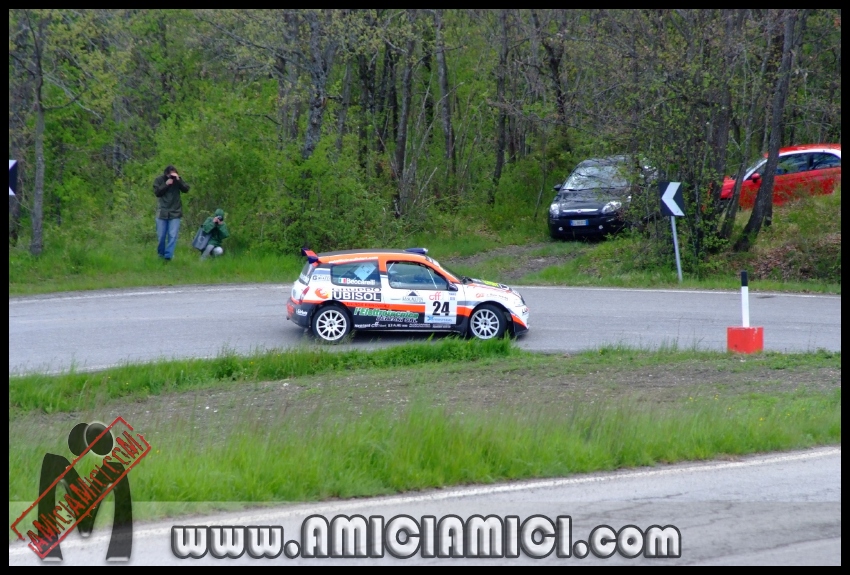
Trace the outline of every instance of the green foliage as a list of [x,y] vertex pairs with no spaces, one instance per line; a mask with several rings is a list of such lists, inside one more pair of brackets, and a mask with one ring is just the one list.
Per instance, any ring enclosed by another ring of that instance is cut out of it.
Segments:
[[[320,14],[322,27],[340,41],[325,71],[313,74],[306,28],[286,24],[303,22],[314,13],[298,10],[113,10],[10,11],[10,152],[22,159],[22,227],[30,225],[33,181],[33,23],[45,22],[50,77],[45,83],[45,252],[69,256],[71,276],[91,267],[98,245],[152,247],[155,203],[150,184],[168,163],[179,166],[193,190],[185,196],[184,236],[219,206],[228,212],[232,249],[253,253],[296,254],[305,243],[318,250],[408,244],[411,238],[427,237],[432,244],[464,237],[495,245],[545,239],[546,206],[553,186],[583,158],[614,153],[638,153],[650,159],[664,179],[684,181],[689,215],[679,221],[686,272],[705,278],[717,272],[730,247],[716,232],[723,221],[702,210],[709,184],[762,152],[765,100],[774,78],[758,70],[774,68],[764,31],[776,26],[773,13],[741,10],[728,22],[719,11],[537,11],[539,28],[525,9],[502,12],[443,11],[443,25],[448,93],[443,99],[435,48],[434,15],[429,11],[375,10]],[[788,125],[795,141],[840,140],[840,90],[831,79],[840,77],[840,12],[812,10],[799,53],[788,106],[795,111]],[[656,190],[634,197],[634,220],[654,245],[641,247],[635,269],[670,266],[669,231],[652,220],[658,210]],[[834,243],[809,249],[799,244],[800,259],[816,261],[811,276],[841,274]],[[405,157],[395,165],[406,62],[412,62]],[[318,147],[304,160],[304,138],[316,94],[324,111]],[[498,183],[493,181],[498,117],[506,114],[505,163]],[[15,249],[10,250],[10,274],[32,265]],[[448,109],[455,150],[448,154],[442,110]],[[499,95],[495,81],[502,65],[506,82]],[[503,36],[509,52],[500,64]],[[401,54],[410,40],[413,53]],[[719,105],[728,95],[731,107]]]

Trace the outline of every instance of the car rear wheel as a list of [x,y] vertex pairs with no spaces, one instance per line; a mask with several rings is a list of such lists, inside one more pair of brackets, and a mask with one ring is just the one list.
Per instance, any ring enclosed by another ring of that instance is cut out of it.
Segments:
[[351,331],[351,321],[346,311],[337,305],[329,305],[319,310],[313,318],[312,325],[312,332],[318,338],[328,343],[337,343],[344,339],[347,334]]
[[469,331],[471,336],[482,340],[486,340],[500,337],[505,333],[507,326],[507,322],[501,310],[492,304],[484,304],[476,308],[473,312],[470,318],[470,322]]

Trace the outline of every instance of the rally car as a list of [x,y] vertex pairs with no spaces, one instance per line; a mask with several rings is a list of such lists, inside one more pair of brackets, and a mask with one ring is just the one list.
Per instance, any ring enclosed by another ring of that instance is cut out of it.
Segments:
[[303,328],[310,329],[318,339],[331,343],[341,342],[352,330],[373,330],[454,332],[484,340],[502,337],[507,332],[515,336],[525,333],[529,328],[529,310],[522,296],[515,290],[505,285],[471,278],[453,273],[428,256],[425,248],[379,250],[373,249],[338,251],[317,254],[307,249],[301,250],[308,260],[293,286],[287,305],[287,319]]

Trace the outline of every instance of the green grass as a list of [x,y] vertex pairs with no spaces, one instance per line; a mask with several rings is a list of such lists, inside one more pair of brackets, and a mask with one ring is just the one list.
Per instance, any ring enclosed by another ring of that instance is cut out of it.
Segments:
[[504,357],[520,353],[508,340],[477,341],[448,337],[434,343],[412,344],[368,352],[360,351],[332,351],[327,349],[275,351],[243,356],[225,353],[214,359],[183,360],[122,366],[91,373],[67,373],[55,375],[34,374],[9,378],[10,413],[25,413],[38,410],[48,413],[85,409],[104,401],[120,398],[142,398],[165,393],[207,388],[243,382],[277,380],[300,376],[360,369],[406,366],[427,363],[474,361],[489,357]]
[[71,244],[64,247],[48,246],[40,257],[36,258],[20,247],[10,250],[9,269],[9,292],[11,296],[69,291],[163,285],[238,283],[292,283],[305,263],[301,255],[280,255],[239,251],[230,251],[220,258],[201,261],[197,251],[180,244],[173,260],[167,263],[157,257],[154,244],[140,250],[117,244],[92,242],[82,244]]
[[[280,413],[270,420],[258,420],[249,412],[243,413],[243,423],[224,436],[196,432],[189,420],[179,421],[149,437],[154,450],[133,472],[134,499],[141,501],[301,501],[373,495],[470,483],[487,483],[515,479],[558,476],[736,454],[796,448],[841,441],[841,395],[839,389],[830,394],[794,393],[766,396],[758,394],[719,401],[708,398],[684,400],[668,405],[631,402],[628,397],[609,403],[574,402],[542,408],[504,407],[490,412],[474,411],[453,412],[433,406],[424,394],[399,413],[387,408],[352,416],[331,416],[320,409],[300,417]],[[34,497],[41,455],[56,444],[17,428],[10,435],[10,501]]]

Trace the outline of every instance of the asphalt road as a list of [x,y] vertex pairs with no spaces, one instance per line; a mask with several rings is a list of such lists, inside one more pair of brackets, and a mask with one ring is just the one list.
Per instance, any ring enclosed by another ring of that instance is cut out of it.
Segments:
[[[317,345],[311,336],[285,319],[285,303],[290,288],[288,284],[125,289],[9,299],[9,374],[35,371],[90,370],[122,363],[174,358],[213,357],[227,349],[242,354],[253,351]],[[723,351],[726,347],[726,327],[742,325],[740,292],[537,287],[519,287],[531,310],[531,329],[518,343],[527,350],[576,352],[610,343],[654,348],[673,345]],[[751,326],[763,326],[765,350],[781,351],[841,350],[841,296],[798,295],[750,292]],[[380,347],[412,340],[425,341],[425,335],[362,333],[340,349]]]
[[[418,494],[337,502],[296,505],[147,524],[136,524],[130,565],[168,564],[181,565],[225,563],[238,564],[444,564],[519,564],[742,565],[841,565],[841,449],[830,447],[804,451],[743,458],[739,460],[681,464],[644,469],[582,475],[561,479],[433,491]],[[236,559],[214,559],[210,552],[200,559],[176,559],[171,548],[172,525],[283,526],[283,541],[301,540],[301,523],[311,514],[323,515],[329,522],[337,515],[390,518],[403,513],[417,519],[455,514],[465,521],[472,515],[516,515],[522,521],[538,513],[555,521],[557,516],[571,516],[573,549],[579,541],[587,542],[594,527],[605,524],[617,531],[631,524],[645,532],[651,525],[675,526],[680,534],[680,557],[659,559],[640,556],[630,559],[617,554],[603,560],[590,553],[584,558],[559,558],[554,553],[538,561],[523,554],[514,559],[424,559],[418,553],[409,559],[396,559],[386,554],[382,559],[289,559],[283,554],[274,559],[252,559],[247,553]],[[62,545],[65,565],[104,565],[109,533],[106,527],[85,541],[73,532]],[[21,542],[10,544],[10,565],[33,565],[42,562]]]
[[[266,511],[181,520],[180,524],[282,525],[288,539],[297,538],[302,520],[314,512],[330,518],[338,514],[391,517],[401,513],[416,517],[454,513],[464,519],[474,515],[572,516],[572,541],[586,540],[594,526],[605,524],[617,530],[625,526],[675,525],[681,533],[682,557],[675,559],[626,559],[615,553],[611,558],[560,559],[553,554],[543,562],[735,564],[836,564],[841,563],[841,447],[704,464],[687,464],[562,479],[438,491],[410,496],[281,507]],[[288,286],[246,285],[238,286],[155,288],[95,292],[9,299],[10,372],[94,369],[116,364],[165,358],[210,357],[228,349],[236,352],[317,345],[311,337],[284,319]],[[726,349],[726,327],[740,325],[740,296],[738,292],[521,287],[532,313],[530,332],[518,342],[525,350],[573,352],[615,343],[652,348],[673,345],[718,350]],[[751,324],[765,327],[765,349],[778,351],[841,350],[840,297],[755,293],[750,296]],[[175,558],[170,548],[170,522],[137,526],[131,564],[192,563]],[[65,564],[101,564],[105,553],[107,538],[95,535],[88,546],[74,533],[63,545]],[[426,336],[407,334],[372,336],[362,334],[340,349],[383,347]],[[10,565],[41,562],[24,545],[10,544]],[[535,563],[524,555],[517,559],[485,560],[489,563]],[[405,562],[468,562],[472,559],[418,559]],[[247,555],[231,562],[254,563]],[[198,562],[216,562],[209,554]],[[290,561],[311,563],[315,560],[301,558]],[[399,562],[387,555],[381,562]],[[374,559],[353,561],[372,565]]]

